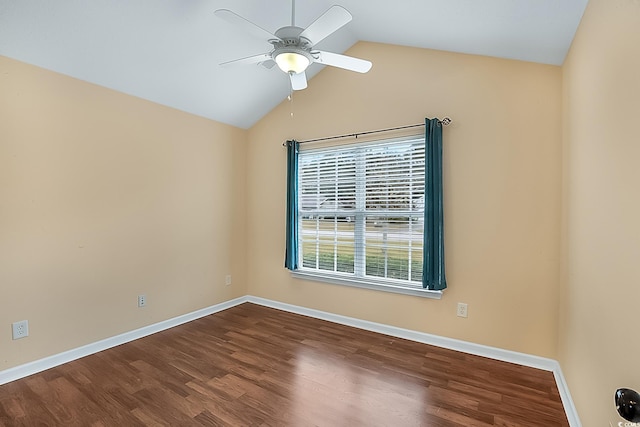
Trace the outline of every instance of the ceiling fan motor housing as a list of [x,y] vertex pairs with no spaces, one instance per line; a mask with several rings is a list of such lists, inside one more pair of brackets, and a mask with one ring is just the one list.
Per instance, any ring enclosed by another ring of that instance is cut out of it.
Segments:
[[307,43],[304,44],[310,44],[310,41],[299,37],[304,30],[304,29],[299,27],[293,26],[286,26],[277,30],[274,34],[277,37],[283,42],[289,44],[289,43],[296,44],[300,44],[302,40]]

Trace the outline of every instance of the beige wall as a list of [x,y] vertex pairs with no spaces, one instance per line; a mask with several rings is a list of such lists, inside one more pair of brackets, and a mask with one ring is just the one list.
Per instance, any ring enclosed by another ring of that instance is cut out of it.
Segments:
[[[246,294],[244,274],[244,196],[246,131],[200,118],[2,57],[0,61],[0,371],[5,369]],[[10,323],[28,318],[31,336],[12,342]],[[137,294],[147,294],[148,307],[137,309]],[[233,285],[224,287],[224,275],[233,274]]]
[[614,391],[620,387],[630,387],[640,391],[640,370],[638,364],[640,345],[636,328],[640,301],[640,202],[638,198],[640,179],[640,132],[637,125],[640,112],[640,30],[640,2],[633,0],[591,0],[588,6],[563,69],[564,89],[564,221],[563,244],[564,262],[559,354],[562,367],[582,421],[586,427],[617,425],[622,419],[617,416],[613,402]]
[[[523,62],[371,43],[358,43],[348,53],[372,60],[374,68],[365,75],[327,68],[310,81],[308,90],[294,93],[293,103],[284,102],[249,130],[247,173],[248,293],[288,303],[453,338],[549,357],[556,357],[558,311],[561,149],[561,68]],[[454,123],[445,130],[445,198],[446,256],[449,287],[440,301],[293,279],[284,267],[285,150],[281,142],[291,138],[304,139],[423,122],[424,118],[450,116]],[[455,317],[457,301],[469,303],[469,319]]]

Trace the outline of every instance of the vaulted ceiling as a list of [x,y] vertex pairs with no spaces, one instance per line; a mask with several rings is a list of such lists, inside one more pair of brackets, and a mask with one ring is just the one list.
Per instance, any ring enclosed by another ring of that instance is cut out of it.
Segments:
[[[270,51],[271,45],[216,17],[213,12],[218,9],[229,9],[271,32],[291,23],[291,0],[55,0],[0,0],[0,55],[15,59],[204,117],[243,128],[250,127],[290,94],[289,78],[276,67],[269,69],[255,65],[231,68],[218,66],[221,62]],[[354,17],[351,22],[318,44],[317,48],[328,51],[343,52],[359,40],[491,56],[558,65],[562,65],[588,0],[394,0],[297,0],[296,5],[296,25],[304,28],[335,3],[349,10]],[[322,66],[313,63],[307,72],[310,78],[321,70]]]

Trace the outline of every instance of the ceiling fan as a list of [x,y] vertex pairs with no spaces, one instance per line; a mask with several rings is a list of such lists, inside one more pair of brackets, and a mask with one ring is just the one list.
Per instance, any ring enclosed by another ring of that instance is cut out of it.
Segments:
[[310,64],[314,62],[358,72],[365,73],[369,71],[372,65],[370,61],[339,54],[314,49],[315,45],[352,20],[352,15],[343,7],[335,5],[330,8],[305,29],[295,26],[295,0],[292,0],[292,10],[291,25],[280,28],[273,34],[268,31],[227,9],[216,10],[214,14],[220,18],[243,29],[247,32],[264,40],[271,44],[273,48],[270,52],[230,61],[219,64],[223,66],[246,64],[260,64],[271,69],[275,63],[283,71],[289,74],[292,90],[299,90],[304,89],[308,86],[305,71]]

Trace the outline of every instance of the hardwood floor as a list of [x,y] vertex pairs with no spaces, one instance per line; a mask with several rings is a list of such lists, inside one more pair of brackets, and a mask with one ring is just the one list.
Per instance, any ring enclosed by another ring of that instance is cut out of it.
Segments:
[[488,359],[370,332],[251,304],[246,303],[195,321],[63,365],[0,387],[0,426],[376,426],[568,426],[552,373]]

